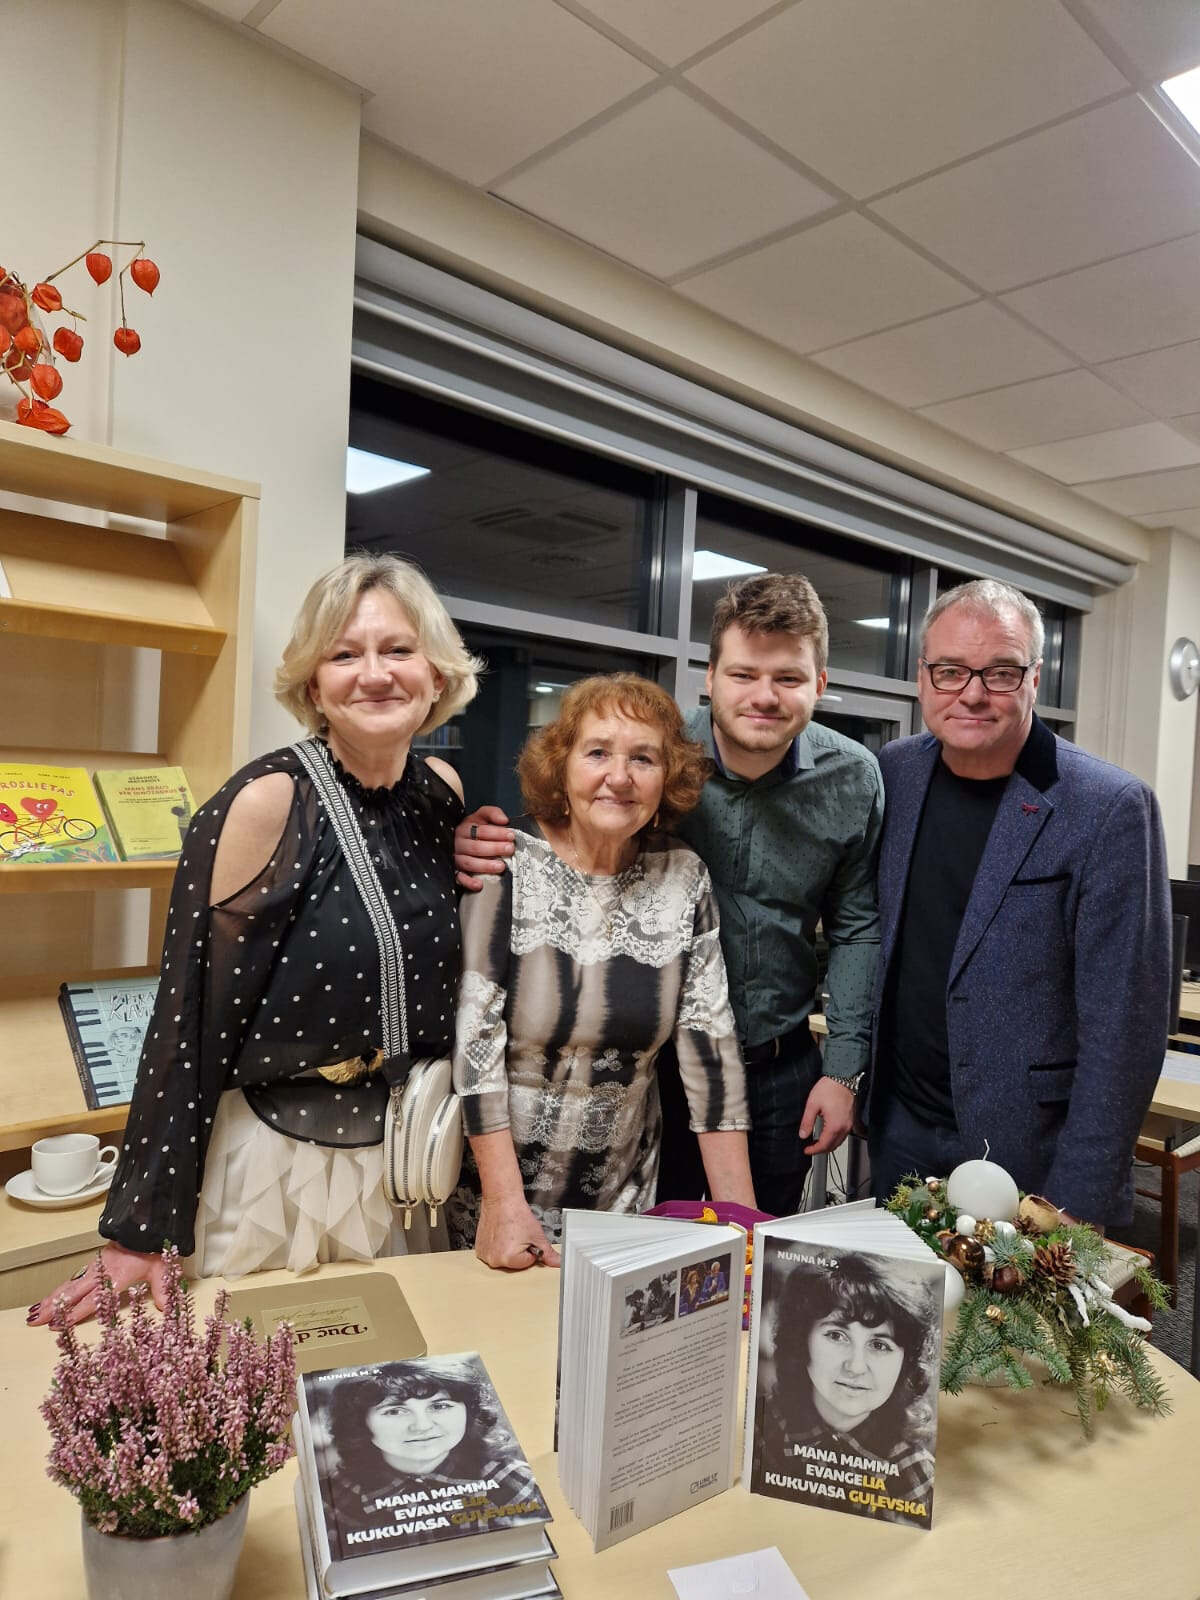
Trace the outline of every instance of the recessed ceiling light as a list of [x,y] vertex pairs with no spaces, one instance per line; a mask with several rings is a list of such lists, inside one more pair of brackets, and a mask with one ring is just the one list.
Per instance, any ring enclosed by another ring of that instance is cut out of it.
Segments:
[[883,630],[889,628],[891,620],[887,617],[874,617],[872,618],[856,619],[857,625],[869,628]]
[[1165,81],[1161,85],[1164,92],[1171,100],[1194,129],[1200,132],[1200,66]]
[[346,476],[346,489],[349,494],[365,494],[411,481],[429,474],[430,469],[351,447],[347,451]]
[[763,566],[746,562],[709,550],[695,550],[693,560],[693,582],[700,582],[764,572],[768,570]]

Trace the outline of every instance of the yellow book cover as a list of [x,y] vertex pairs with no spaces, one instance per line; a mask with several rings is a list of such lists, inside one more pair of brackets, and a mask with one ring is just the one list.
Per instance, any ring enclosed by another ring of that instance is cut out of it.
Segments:
[[194,809],[194,801],[183,769],[175,766],[137,769],[100,769],[95,774],[95,785],[115,842],[123,860],[169,859],[178,856]]
[[56,767],[35,763],[0,763],[0,867],[11,861],[40,864],[80,864],[116,861],[118,857],[103,811],[85,769]]

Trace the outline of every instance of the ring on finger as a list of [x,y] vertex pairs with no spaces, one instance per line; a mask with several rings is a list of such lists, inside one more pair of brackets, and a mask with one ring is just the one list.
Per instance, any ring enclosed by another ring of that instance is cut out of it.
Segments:
[[469,836],[472,841],[476,841],[478,837],[478,832],[476,824],[471,824],[469,831]]
[[525,1252],[533,1256],[535,1260],[539,1261],[543,1259],[545,1253],[543,1248],[531,1242],[525,1246]]

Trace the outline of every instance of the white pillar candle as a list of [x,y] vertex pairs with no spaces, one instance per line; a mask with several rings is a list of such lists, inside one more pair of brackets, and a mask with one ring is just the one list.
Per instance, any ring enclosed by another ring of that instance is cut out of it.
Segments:
[[947,1185],[947,1195],[952,1207],[976,1218],[1010,1221],[1017,1215],[1020,1197],[1016,1182],[999,1165],[983,1160],[971,1160],[961,1164],[951,1172]]

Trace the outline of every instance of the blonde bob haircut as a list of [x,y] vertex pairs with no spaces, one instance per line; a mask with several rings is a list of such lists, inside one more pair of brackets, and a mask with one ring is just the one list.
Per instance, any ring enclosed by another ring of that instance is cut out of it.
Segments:
[[566,786],[566,764],[587,714],[622,716],[651,728],[663,738],[664,789],[654,826],[671,829],[681,816],[695,808],[709,770],[709,761],[701,745],[688,738],[681,714],[672,697],[654,682],[633,674],[620,673],[583,678],[570,685],[563,695],[558,715],[553,722],[529,736],[520,754],[516,769],[526,810],[537,820],[555,822],[569,814]]
[[274,680],[275,698],[311,733],[322,733],[326,724],[310,698],[309,683],[326,652],[341,633],[363,594],[375,589],[384,590],[400,604],[416,634],[420,650],[444,681],[442,692],[417,734],[424,734],[450,719],[475,697],[483,662],[469,653],[432,584],[416,566],[393,555],[356,554],[349,557],[314,583],[302,604]]

